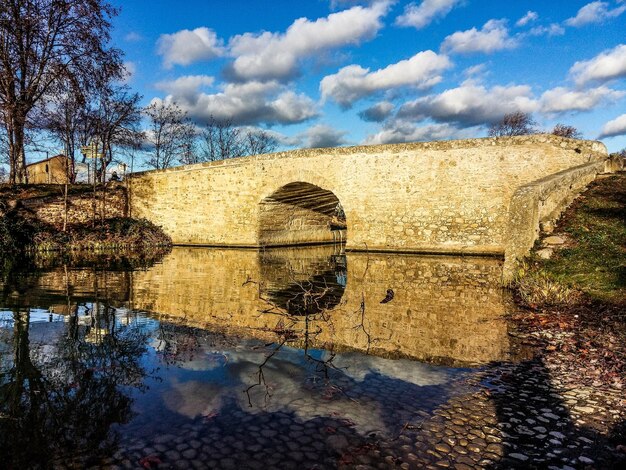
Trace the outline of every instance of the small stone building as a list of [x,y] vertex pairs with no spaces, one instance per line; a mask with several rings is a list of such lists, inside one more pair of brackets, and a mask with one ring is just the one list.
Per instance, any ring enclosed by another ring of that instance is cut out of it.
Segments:
[[26,166],[28,183],[33,184],[65,184],[68,180],[68,173],[69,159],[64,155],[60,154],[41,161],[30,164]]

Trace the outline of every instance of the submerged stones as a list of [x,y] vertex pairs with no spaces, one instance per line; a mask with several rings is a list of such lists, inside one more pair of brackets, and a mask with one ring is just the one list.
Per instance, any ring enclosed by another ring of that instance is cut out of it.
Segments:
[[[573,422],[565,399],[576,398],[576,410],[583,416],[605,407],[600,397],[588,389],[561,391],[546,385],[545,367],[536,360],[520,364],[504,364],[474,372],[452,384],[450,397],[427,411],[423,408],[404,423],[390,410],[387,419],[391,426],[382,426],[380,431],[363,433],[340,411],[303,419],[293,413],[238,409],[225,410],[207,422],[200,419],[153,438],[125,440],[111,462],[113,468],[250,468],[321,469],[348,468],[371,469],[404,468],[410,469],[433,468],[475,469],[482,468],[579,468],[587,466],[609,467],[625,457],[612,447],[605,437]],[[371,383],[369,389],[357,388],[349,392],[356,401],[375,396],[381,405],[388,398],[398,409],[419,396],[395,394],[382,379]]]

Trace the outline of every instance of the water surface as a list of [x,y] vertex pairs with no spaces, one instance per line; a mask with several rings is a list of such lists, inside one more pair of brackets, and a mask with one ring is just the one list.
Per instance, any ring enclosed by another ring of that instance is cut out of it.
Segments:
[[510,347],[504,315],[509,299],[500,287],[501,261],[494,259],[346,253],[338,246],[263,251],[176,248],[156,264],[106,260],[84,263],[51,259],[39,263],[20,262],[4,272],[0,286],[0,450],[14,468],[53,463],[79,468],[86,465],[119,464],[147,468],[177,464],[221,468],[278,465],[282,468],[331,468],[337,465],[345,448],[366,446],[371,439],[394,439],[406,424],[428,413],[460,391],[476,365],[508,359]]

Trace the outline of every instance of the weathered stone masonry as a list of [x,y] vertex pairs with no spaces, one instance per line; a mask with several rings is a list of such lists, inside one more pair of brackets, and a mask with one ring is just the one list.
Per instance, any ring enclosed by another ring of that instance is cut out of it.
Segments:
[[[135,174],[129,180],[132,216],[145,217],[164,228],[176,244],[254,247],[326,241],[347,236],[347,249],[360,250],[504,255],[512,261],[528,251],[539,223],[559,214],[565,204],[604,168],[607,152],[603,143],[560,138],[549,134],[505,138],[492,138],[437,142],[299,150],[206,163]],[[348,231],[332,230],[333,201],[335,197],[345,214]]]

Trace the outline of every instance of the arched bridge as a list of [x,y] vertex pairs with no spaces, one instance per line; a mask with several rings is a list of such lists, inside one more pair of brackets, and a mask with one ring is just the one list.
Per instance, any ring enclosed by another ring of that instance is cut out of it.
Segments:
[[357,250],[490,255],[502,255],[512,261],[524,255],[536,239],[540,223],[554,219],[582,188],[606,167],[607,151],[602,143],[540,135],[420,143],[299,150],[191,165],[134,174],[128,179],[132,216],[146,218],[163,227],[176,244],[251,247],[295,245],[345,240],[347,249]]

